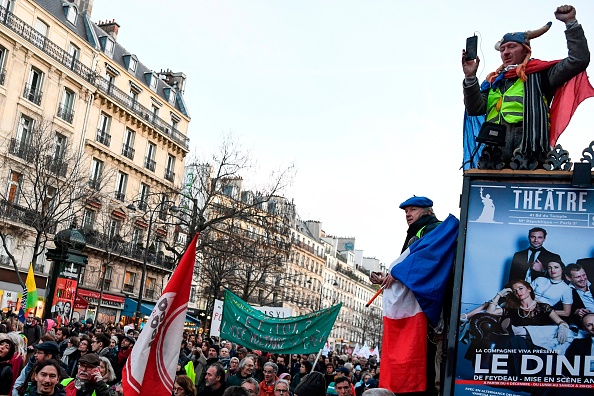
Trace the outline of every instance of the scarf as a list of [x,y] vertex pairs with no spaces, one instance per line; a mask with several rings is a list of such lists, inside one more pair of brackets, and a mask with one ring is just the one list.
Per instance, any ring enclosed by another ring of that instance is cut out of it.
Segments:
[[119,364],[123,364],[131,353],[132,352],[132,348],[128,347],[130,348],[124,349],[120,349],[120,352],[119,350],[117,356],[118,362]]
[[265,380],[260,383],[259,386],[259,391],[258,396],[273,396],[274,394],[274,387],[278,379],[278,377],[276,377],[271,385],[266,384]]
[[420,229],[429,224],[440,221],[433,215],[424,215],[409,226],[404,244],[402,248],[401,253],[405,251],[409,245],[410,239],[414,237],[418,233]]

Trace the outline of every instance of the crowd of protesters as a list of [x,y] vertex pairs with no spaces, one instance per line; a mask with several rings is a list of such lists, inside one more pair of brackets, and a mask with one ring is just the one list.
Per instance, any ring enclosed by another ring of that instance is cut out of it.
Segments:
[[[378,389],[379,365],[374,357],[358,357],[330,352],[318,358],[315,354],[279,354],[274,351],[251,350],[236,344],[214,337],[208,338],[186,331],[181,342],[175,381],[172,396],[240,396],[323,396],[327,395],[356,396],[392,395],[389,391]],[[0,395],[23,396],[51,395],[62,396],[122,396],[122,371],[139,334],[133,326],[115,325],[96,325],[92,319],[60,327],[52,320],[42,321],[29,313],[23,325],[14,314],[3,315],[0,324]]]

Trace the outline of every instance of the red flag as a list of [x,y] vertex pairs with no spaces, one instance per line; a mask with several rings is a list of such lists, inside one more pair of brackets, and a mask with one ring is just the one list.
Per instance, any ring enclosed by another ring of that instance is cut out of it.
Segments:
[[189,245],[161,296],[156,304],[127,361],[123,371],[122,385],[126,396],[171,396],[182,338],[196,255],[197,234]]

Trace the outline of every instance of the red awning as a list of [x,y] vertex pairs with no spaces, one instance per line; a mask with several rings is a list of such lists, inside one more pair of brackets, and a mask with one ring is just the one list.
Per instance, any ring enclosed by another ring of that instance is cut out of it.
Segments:
[[[107,301],[109,301],[122,304],[125,302],[125,297],[123,297],[112,295],[107,293],[103,293],[102,300]],[[100,293],[83,289],[78,289],[78,294],[79,296],[92,298],[98,300],[100,296]]]
[[87,309],[89,304],[87,300],[86,300],[82,297],[78,295],[75,298],[74,305],[74,309]]

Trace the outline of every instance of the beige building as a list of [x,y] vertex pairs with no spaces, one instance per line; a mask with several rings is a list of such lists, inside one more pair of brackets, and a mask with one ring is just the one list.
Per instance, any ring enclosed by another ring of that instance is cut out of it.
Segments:
[[[39,125],[49,125],[47,133],[53,134],[56,150],[70,150],[77,161],[64,170],[64,176],[79,172],[84,183],[79,189],[86,198],[71,202],[69,216],[62,216],[55,226],[57,230],[67,228],[74,217],[87,239],[89,262],[79,284],[79,302],[75,317],[98,316],[100,321],[114,321],[136,309],[134,300],[140,293],[143,261],[147,261],[142,299],[149,303],[156,299],[173,268],[173,261],[165,252],[164,245],[174,237],[170,210],[175,204],[182,180],[185,158],[189,148],[187,133],[190,118],[183,97],[185,74],[168,71],[155,72],[141,63],[138,56],[117,42],[119,25],[113,21],[94,23],[91,18],[92,1],[85,0],[66,2],[59,0],[36,1],[30,0],[11,1],[0,0],[0,138],[5,139],[9,148],[4,154],[3,173],[8,179],[8,187],[2,198],[11,205],[25,206],[26,198],[18,202],[12,200],[26,197],[28,189],[26,178],[16,175],[10,163],[28,161],[30,137]],[[24,271],[33,256],[30,233],[20,233],[9,245]],[[49,268],[42,255],[37,260],[36,275],[47,275]],[[27,224],[4,217],[4,224],[27,229]],[[1,271],[11,271],[5,260],[0,259]],[[0,283],[0,289],[21,289],[18,285],[11,286]],[[43,290],[43,280],[39,277],[38,287]],[[56,189],[60,190],[60,180],[56,179]],[[96,309],[101,294],[102,305]]]

